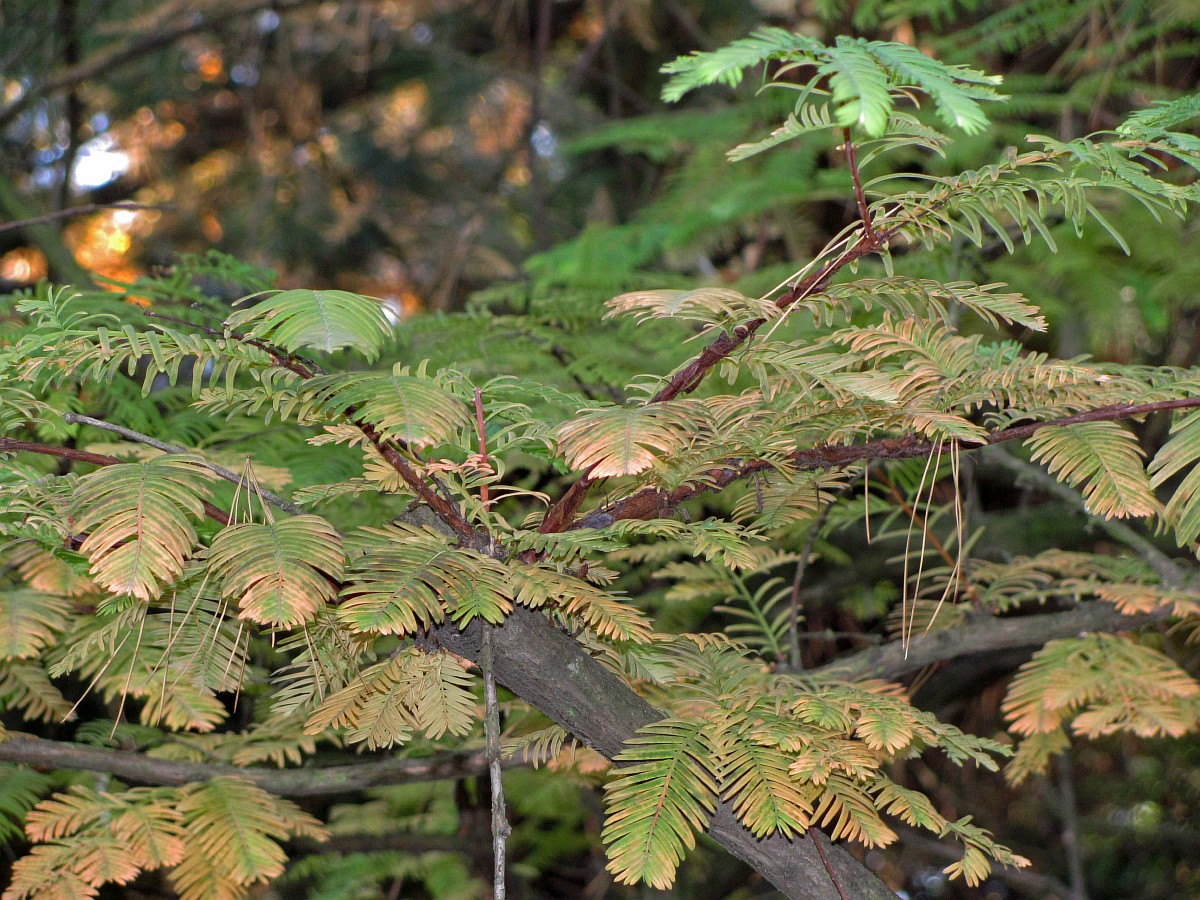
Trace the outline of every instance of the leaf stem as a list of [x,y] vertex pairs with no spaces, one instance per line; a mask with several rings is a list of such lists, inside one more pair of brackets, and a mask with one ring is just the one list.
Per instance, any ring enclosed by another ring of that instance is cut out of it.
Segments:
[[864,235],[868,244],[872,250],[878,250],[881,244],[873,226],[862,182],[850,128],[842,128],[843,148],[847,161],[853,184],[858,211],[864,227]]

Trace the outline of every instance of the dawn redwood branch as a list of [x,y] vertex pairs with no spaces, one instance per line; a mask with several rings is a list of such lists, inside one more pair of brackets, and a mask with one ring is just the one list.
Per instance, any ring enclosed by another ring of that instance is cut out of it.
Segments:
[[[786,460],[729,460],[727,465],[709,470],[701,483],[694,482],[669,491],[652,487],[645,488],[591,511],[573,523],[573,528],[600,528],[622,519],[650,519],[664,516],[686,501],[700,494],[720,490],[749,475],[779,468],[786,464],[796,471],[830,469],[867,460],[893,460],[925,457],[937,451],[936,443],[911,434],[895,438],[886,438],[857,444],[821,446],[794,451]],[[941,449],[968,452],[987,446],[1028,438],[1041,429],[1095,421],[1115,421],[1147,415],[1157,412],[1200,407],[1200,396],[1137,404],[1114,404],[1056,419],[1016,426],[992,432],[980,443],[960,441],[941,441]]]
[[[662,388],[649,400],[650,404],[668,401],[680,395],[689,393],[699,386],[709,371],[754,335],[769,320],[763,316],[737,326],[730,332],[723,332],[686,365],[676,371]],[[837,258],[829,260],[814,272],[799,281],[774,302],[779,310],[785,310],[807,296],[824,288],[835,274],[846,264],[875,252],[877,248],[865,236]],[[539,529],[543,534],[571,529],[590,488],[597,482],[584,473],[559,500],[547,510]]]
[[812,670],[807,674],[831,680],[852,681],[874,678],[893,680],[912,674],[929,665],[949,661],[960,657],[997,651],[1041,647],[1049,640],[1076,636],[1095,631],[1125,631],[1169,619],[1169,610],[1163,609],[1150,613],[1126,616],[1109,603],[1092,600],[1065,612],[1002,617],[971,612],[968,624],[915,637],[905,646],[899,641],[859,651]]
[[112,749],[44,739],[10,731],[0,745],[0,762],[19,763],[41,770],[76,770],[108,773],[130,782],[154,785],[180,785],[205,781],[222,776],[240,777],[275,795],[287,797],[320,797],[355,792],[381,786],[478,776],[487,770],[484,751],[448,753],[426,758],[383,759],[346,765],[289,769],[250,768],[220,763],[197,763],[154,758],[140,752]]
[[[648,402],[652,404],[667,401],[695,390],[714,367],[752,337],[769,319],[759,317],[735,327],[731,332],[723,332],[686,365],[676,371],[667,382]],[[875,233],[867,217],[867,230],[853,245],[835,257],[828,260],[815,271],[798,281],[773,303],[783,313],[802,300],[825,289],[834,276],[848,264],[880,251],[908,222],[897,223],[883,232]],[[585,472],[561,498],[548,509],[539,530],[543,533],[566,530],[574,527],[576,516],[594,482]]]
[[[502,624],[492,627],[495,679],[610,760],[619,754],[638,730],[665,716],[539,612],[518,605]],[[733,855],[749,865],[789,897],[806,900],[840,900],[813,841],[818,839],[840,884],[854,900],[895,900],[895,894],[840,845],[830,845],[825,835],[789,840],[778,835],[759,840],[739,822],[729,802],[719,804],[707,833]],[[463,630],[449,622],[434,629],[433,636],[444,648],[478,663],[482,647],[482,624],[477,617]]]
[[[479,550],[484,539],[466,520],[456,505],[429,486],[415,466],[406,459],[402,453],[383,438],[372,424],[361,419],[354,407],[350,406],[343,412],[350,423],[357,427],[388,464],[396,471],[422,502],[429,506],[453,531],[455,536],[465,545]],[[306,380],[324,372],[319,366],[270,343],[233,330],[220,330],[153,312],[145,312],[149,317],[183,324],[214,336],[230,339],[256,347],[269,355],[276,366],[286,369]]]
[[[72,413],[65,413],[62,419],[69,424],[83,424],[113,433],[132,441],[144,444],[169,454],[186,454],[198,452],[193,450],[161,441],[128,428],[89,416]],[[255,491],[263,500],[292,515],[305,515],[307,510],[257,486]],[[245,478],[223,467],[205,460],[204,465],[218,476],[236,485],[243,485]]]
[[354,411],[350,410],[347,414],[376,450],[413,490],[422,501],[443,521],[452,529],[457,539],[466,546],[479,550],[487,548],[487,540],[467,522],[458,507],[449,499],[429,486],[416,469],[401,452],[384,440],[372,424],[354,416]]
[[[64,447],[30,442],[7,438],[0,438],[0,453],[11,452],[27,452],[72,460],[100,466],[127,465],[127,461],[115,457]],[[231,520],[229,514],[208,501],[201,500],[205,515],[223,525],[229,525]]]

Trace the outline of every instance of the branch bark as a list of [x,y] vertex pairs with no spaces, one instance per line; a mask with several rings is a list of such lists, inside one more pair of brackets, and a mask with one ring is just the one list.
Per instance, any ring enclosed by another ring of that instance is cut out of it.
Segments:
[[[638,729],[664,716],[538,612],[517,606],[503,624],[493,628],[496,680],[609,759],[614,758]],[[812,838],[787,839],[777,836],[757,840],[737,819],[728,803],[720,804],[707,833],[728,851],[758,871],[788,897],[809,900],[840,900]],[[820,836],[829,864],[848,895],[859,900],[894,900],[895,894],[844,849]],[[482,624],[476,620],[465,629],[443,624],[434,635],[443,646],[461,656],[478,662],[482,640]]]
[[138,784],[177,785],[206,781],[219,776],[238,776],[269,792],[284,797],[320,797],[349,793],[389,785],[477,776],[487,769],[485,752],[453,753],[422,759],[385,759],[356,764],[318,768],[280,769],[249,768],[217,763],[195,763],[153,758],[139,752],[102,748],[44,739],[9,731],[6,741],[0,742],[0,762],[19,763],[43,770],[77,770],[108,773]]
[[1002,618],[981,614],[967,625],[914,638],[906,648],[899,642],[863,650],[829,663],[809,672],[824,678],[851,681],[873,678],[893,680],[912,674],[929,665],[975,654],[1004,650],[1040,647],[1050,640],[1099,631],[1127,631],[1169,618],[1167,610],[1137,615],[1125,615],[1107,602],[1086,602],[1066,612]]

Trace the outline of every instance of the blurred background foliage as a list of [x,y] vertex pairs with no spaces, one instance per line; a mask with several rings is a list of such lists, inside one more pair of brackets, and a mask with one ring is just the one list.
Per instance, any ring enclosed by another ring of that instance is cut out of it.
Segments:
[[[577,389],[611,395],[631,374],[664,370],[679,357],[677,343],[655,327],[592,330],[598,304],[622,289],[722,283],[756,294],[785,279],[855,215],[842,156],[822,134],[731,165],[728,149],[762,136],[792,98],[754,86],[697,92],[675,108],[660,102],[661,64],[695,49],[714,49],[766,22],[828,37],[846,33],[908,42],[937,57],[1003,74],[1010,102],[993,110],[995,127],[949,146],[944,160],[889,158],[889,165],[942,174],[989,163],[1032,132],[1067,139],[1114,126],[1130,109],[1195,90],[1200,76],[1200,7],[1192,0],[862,0],[5,0],[0,6],[0,223],[35,219],[23,228],[0,225],[0,291],[28,287],[45,278],[110,288],[116,300],[152,305],[165,299],[139,279],[154,274],[205,304],[226,303],[266,285],[256,267],[276,270],[278,286],[333,287],[377,296],[409,324],[400,349],[413,357],[524,374],[551,360]],[[898,852],[871,861],[910,897],[1200,898],[1200,746],[1195,739],[1152,743],[1122,737],[1087,745],[1051,778],[1014,791],[986,772],[953,775],[916,760],[906,774],[952,817],[970,814],[1035,863],[1034,873],[1002,873],[976,892],[945,882],[938,844],[906,834]],[[935,278],[1008,282],[1043,306],[1053,324],[1048,337],[1012,334],[1037,350],[1118,361],[1188,366],[1200,363],[1200,246],[1197,220],[1157,222],[1142,208],[1114,203],[1103,210],[1132,247],[1131,257],[1099,228],[1081,237],[1056,228],[1057,255],[1041,244],[976,248],[965,242],[895,260],[898,270]],[[462,783],[385,789],[331,812],[336,853],[301,847],[278,897],[473,897],[487,868],[485,789]],[[665,896],[610,885],[598,843],[600,805],[585,774],[573,782],[521,771],[508,784],[517,823],[515,872],[522,897]],[[867,546],[850,522],[829,522],[818,543],[823,562],[809,578],[807,665],[868,640],[894,594],[884,550]],[[1011,556],[1040,549],[1039,535],[1052,533],[1059,547],[1097,547],[1085,519],[1011,492],[991,497],[984,472],[977,487],[994,552]],[[916,700],[977,734],[998,731],[1001,680],[1019,660],[996,660],[983,671],[945,673],[916,686]],[[769,887],[713,850],[690,859],[671,897],[770,897]],[[270,441],[265,433],[212,435],[167,392],[134,428],[194,442]],[[630,586],[663,609],[659,627],[696,628],[722,614],[711,602],[666,602],[662,586],[631,572]],[[517,333],[482,341],[466,319],[450,325],[438,313],[466,309],[478,314],[529,313]],[[298,484],[337,480],[347,473],[292,471]],[[833,578],[837,560],[855,559],[854,585]],[[242,268],[206,253],[214,249],[254,266]],[[138,882],[141,897],[163,887]]]

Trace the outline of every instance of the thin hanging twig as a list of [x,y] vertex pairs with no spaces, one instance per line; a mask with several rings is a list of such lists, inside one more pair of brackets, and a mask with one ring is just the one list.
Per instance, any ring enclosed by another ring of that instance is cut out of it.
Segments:
[[824,525],[832,504],[827,504],[822,509],[809,529],[805,544],[795,568],[789,602],[789,656],[788,667],[790,672],[799,672],[804,669],[800,653],[799,621],[800,617],[800,592],[805,572],[811,557],[817,536]]
[[1062,827],[1061,838],[1067,860],[1070,879],[1069,886],[1071,900],[1088,900],[1086,885],[1085,868],[1080,839],[1080,825],[1071,767],[1070,755],[1065,753],[1056,758],[1056,779],[1062,805]]
[[[493,900],[504,900],[506,893],[505,879],[506,865],[506,841],[512,830],[506,818],[506,808],[502,782],[499,709],[494,675],[493,626],[485,620],[482,624],[482,635],[479,662],[484,684],[485,706],[484,728],[491,794],[491,827],[494,859],[493,880]],[[488,467],[488,457],[482,396],[479,388],[475,388],[474,399],[481,466]],[[490,499],[487,482],[480,485],[480,497],[486,509]]]
[[[201,452],[195,450],[164,442],[128,428],[86,415],[71,413],[65,413],[62,419],[68,424],[81,424],[110,432],[132,441],[150,446],[168,454],[192,454]],[[303,515],[307,512],[303,507],[286,500],[259,486],[255,486],[255,491],[261,500],[276,506],[280,509],[293,515]],[[244,477],[214,463],[204,460],[204,466],[223,479],[239,486],[243,484]]]

